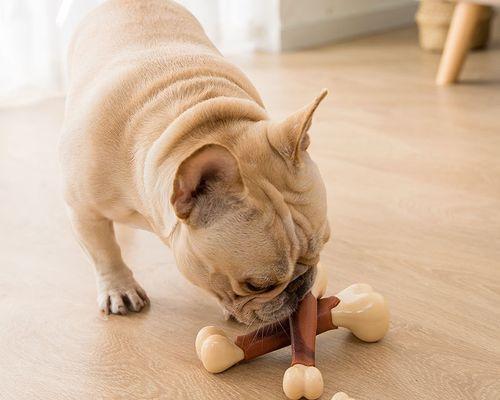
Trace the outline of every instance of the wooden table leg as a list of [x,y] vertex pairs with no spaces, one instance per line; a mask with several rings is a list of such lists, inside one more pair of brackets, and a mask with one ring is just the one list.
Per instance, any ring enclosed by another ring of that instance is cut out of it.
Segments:
[[436,80],[437,85],[446,85],[455,82],[458,77],[468,51],[470,47],[472,37],[474,33],[482,11],[485,6],[473,3],[465,2],[459,2],[456,6],[448,33],[444,50],[442,55]]

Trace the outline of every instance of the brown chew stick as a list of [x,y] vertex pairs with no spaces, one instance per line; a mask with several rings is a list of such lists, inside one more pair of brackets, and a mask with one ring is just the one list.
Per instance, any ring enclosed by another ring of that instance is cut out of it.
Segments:
[[330,330],[339,328],[333,324],[331,310],[337,306],[340,302],[340,299],[334,296],[318,299],[317,320],[317,335]]
[[307,366],[315,366],[315,344],[317,324],[317,299],[309,292],[300,303],[298,309],[289,317],[289,321],[291,336],[292,358],[291,365],[299,364]]
[[[288,318],[283,320],[267,325],[245,335],[236,336],[235,344],[244,351],[244,360],[250,360],[257,357],[285,347],[291,344],[290,324]],[[317,301],[317,322],[316,335],[338,328],[332,324],[331,310],[339,304],[340,300],[334,296],[323,298]]]

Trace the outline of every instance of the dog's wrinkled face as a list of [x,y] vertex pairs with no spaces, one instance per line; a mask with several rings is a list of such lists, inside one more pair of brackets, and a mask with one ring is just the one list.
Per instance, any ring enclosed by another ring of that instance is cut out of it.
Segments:
[[182,163],[178,170],[171,201],[175,211],[182,222],[173,247],[180,270],[189,280],[213,294],[230,315],[245,324],[271,322],[288,316],[311,287],[315,274],[320,250],[329,237],[329,229],[326,216],[326,191],[318,170],[306,151],[309,140],[307,130],[310,126],[312,114],[325,94],[321,95],[315,102],[279,124],[261,123],[252,134],[231,152],[223,146],[214,144],[203,146]]

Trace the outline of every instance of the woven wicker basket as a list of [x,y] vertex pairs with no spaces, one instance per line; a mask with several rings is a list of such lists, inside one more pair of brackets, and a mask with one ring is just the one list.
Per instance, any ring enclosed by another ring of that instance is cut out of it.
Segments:
[[[416,16],[416,20],[419,30],[419,42],[422,49],[426,50],[439,52],[443,50],[454,9],[456,3],[443,0],[421,0]],[[490,22],[493,15],[493,11],[491,7],[487,7],[482,15],[477,29],[472,40],[471,48],[476,49],[485,47],[488,43],[490,30]]]

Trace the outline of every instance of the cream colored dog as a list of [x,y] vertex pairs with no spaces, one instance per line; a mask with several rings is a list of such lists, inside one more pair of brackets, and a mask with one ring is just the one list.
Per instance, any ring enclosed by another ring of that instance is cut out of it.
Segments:
[[91,257],[96,269],[99,307],[105,312],[124,314],[129,310],[140,311],[149,300],[124,261],[114,235],[113,223],[118,222],[155,232],[173,251],[180,270],[192,282],[215,295],[228,314],[245,323],[271,321],[289,315],[311,285],[320,250],[329,237],[325,189],[317,168],[306,151],[312,115],[326,91],[310,104],[281,122],[270,121],[256,90],[242,72],[223,58],[206,36],[201,26],[189,12],[174,2],[163,0],[110,0],[91,12],[79,27],[70,46],[69,63],[70,86],[67,99],[64,128],[60,148],[64,193],[73,227],[83,247]]

